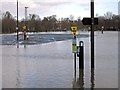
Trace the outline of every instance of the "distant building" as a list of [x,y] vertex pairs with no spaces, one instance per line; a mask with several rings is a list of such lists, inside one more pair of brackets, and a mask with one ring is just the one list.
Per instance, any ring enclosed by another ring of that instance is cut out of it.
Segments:
[[120,0],[118,3],[118,15],[120,15]]

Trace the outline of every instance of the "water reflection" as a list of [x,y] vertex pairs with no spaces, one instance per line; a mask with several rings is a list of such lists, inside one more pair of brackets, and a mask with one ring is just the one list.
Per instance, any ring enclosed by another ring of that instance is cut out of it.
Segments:
[[75,90],[79,88],[83,90],[84,86],[84,69],[80,69],[79,72],[79,77],[77,79],[76,72],[74,74],[73,86],[73,90]]
[[17,48],[19,48],[19,42],[17,40]]
[[[20,86],[20,67],[19,56],[17,56],[16,59],[17,60],[16,63],[16,88],[19,88]],[[17,49],[17,55],[19,55],[19,49]],[[19,48],[19,43],[17,43],[17,48]]]
[[[18,41],[17,43],[17,48],[21,47],[20,46],[20,43]],[[27,42],[26,44],[23,44],[24,48],[28,47],[27,46]]]
[[93,67],[91,70],[91,90],[94,90],[95,84],[95,83],[94,80],[95,82],[94,76],[95,76]]
[[[77,79],[76,72],[74,72],[74,78],[72,83],[73,85],[73,90],[84,90],[85,88],[84,84],[85,86],[84,78],[85,80],[84,73],[84,69],[80,69],[79,72],[79,77]],[[94,73],[94,69],[91,69],[91,79],[90,90],[94,90],[95,84],[95,79],[94,78],[95,74]]]
[[80,69],[79,72],[79,79],[78,77],[79,88],[84,88],[84,69]]
[[75,88],[77,88],[76,76],[76,70],[74,70],[74,76],[72,84],[73,86],[73,90],[75,90]]
[[20,70],[19,59],[16,63],[17,66],[16,70],[17,68],[16,72],[17,71],[16,83],[16,87],[19,88],[20,86],[19,87],[20,83],[20,72],[19,68]]

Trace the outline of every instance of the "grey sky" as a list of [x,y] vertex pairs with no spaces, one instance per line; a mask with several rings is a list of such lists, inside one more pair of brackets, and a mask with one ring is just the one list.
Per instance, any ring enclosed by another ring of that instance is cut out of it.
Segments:
[[[19,0],[19,18],[24,18],[24,7],[26,6],[30,7],[28,9],[28,14],[36,14],[40,16],[42,18],[46,16],[55,15],[57,15],[57,18],[64,17],[70,17],[68,16],[72,15],[76,18],[80,16],[81,17],[89,17],[90,15],[90,0]],[[100,15],[98,16],[103,15],[108,11],[112,12],[114,14],[118,14],[118,1],[120,0],[94,0],[95,2],[95,16],[96,14]],[[1,1],[0,2],[1,4],[2,2],[2,12],[9,11],[10,11],[13,16],[16,16],[16,1],[18,0],[3,0]]]

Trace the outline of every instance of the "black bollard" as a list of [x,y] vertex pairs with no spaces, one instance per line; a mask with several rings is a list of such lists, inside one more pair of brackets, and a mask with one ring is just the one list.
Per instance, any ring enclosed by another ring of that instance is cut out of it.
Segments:
[[79,44],[79,50],[80,48],[79,53],[79,70],[82,69],[84,69],[84,45],[83,41],[80,41]]

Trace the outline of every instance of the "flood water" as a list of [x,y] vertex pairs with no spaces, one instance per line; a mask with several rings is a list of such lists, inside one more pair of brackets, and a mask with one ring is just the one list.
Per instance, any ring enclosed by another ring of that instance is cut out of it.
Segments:
[[78,32],[78,37],[77,42],[78,44],[80,40],[84,41],[84,49],[85,54],[84,59],[85,60],[84,67],[85,65],[84,71],[81,70],[79,74],[78,66],[79,58],[77,58],[77,74],[75,78],[74,71],[74,59],[72,51],[72,35],[64,33],[46,33],[32,34],[30,35],[30,39],[31,41],[26,44],[22,42],[19,43],[19,47],[17,49],[17,45],[15,41],[16,38],[14,34],[4,35],[0,36],[2,39],[1,47],[2,51],[2,88],[74,88],[78,87],[83,88],[118,88],[118,32],[104,32],[102,35],[101,32],[95,32],[95,69],[91,71],[90,46],[90,32]]

